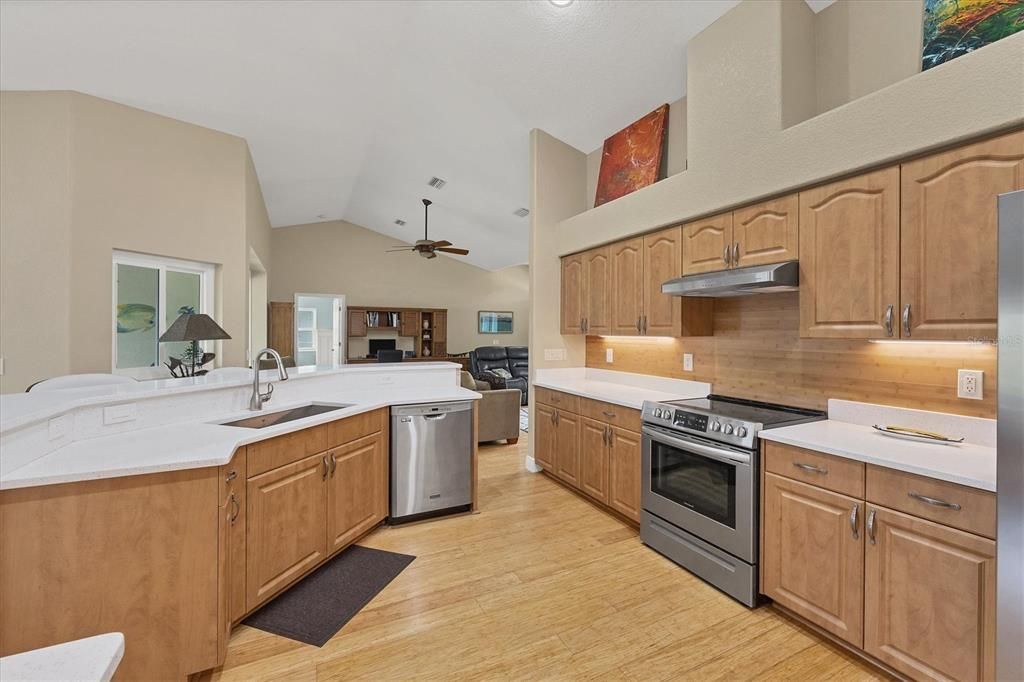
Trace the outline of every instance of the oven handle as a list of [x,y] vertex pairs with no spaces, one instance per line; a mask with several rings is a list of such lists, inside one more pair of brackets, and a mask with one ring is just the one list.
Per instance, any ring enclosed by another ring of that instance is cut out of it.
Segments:
[[705,457],[733,465],[750,465],[750,456],[701,444],[688,440],[669,435],[660,430],[656,430],[651,427],[643,426],[642,435],[658,442],[693,452]]

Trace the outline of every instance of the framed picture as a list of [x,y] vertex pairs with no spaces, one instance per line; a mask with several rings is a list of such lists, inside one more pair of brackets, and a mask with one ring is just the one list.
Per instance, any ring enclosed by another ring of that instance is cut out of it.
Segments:
[[513,333],[513,312],[509,311],[478,311],[478,332],[482,334],[509,334]]
[[1024,0],[924,0],[922,70],[926,70],[997,41],[1024,29]]
[[667,156],[665,150],[669,105],[665,104],[606,140],[603,147],[594,206],[596,207],[654,183],[665,176]]

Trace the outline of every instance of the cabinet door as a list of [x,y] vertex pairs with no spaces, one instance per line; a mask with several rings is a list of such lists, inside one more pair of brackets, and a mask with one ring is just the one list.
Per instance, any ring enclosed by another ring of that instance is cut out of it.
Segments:
[[791,195],[738,210],[733,213],[733,237],[734,249],[732,267],[738,267],[776,263],[799,259],[799,205],[798,194]]
[[347,335],[351,337],[361,337],[367,335],[366,312],[361,310],[349,310],[348,315],[348,324]]
[[580,455],[579,450],[579,441],[580,417],[573,413],[557,409],[555,421],[556,436],[555,451],[556,475],[567,483],[575,487],[579,488]]
[[643,241],[643,333],[647,335],[664,336],[677,336],[681,335],[682,315],[682,302],[680,298],[661,293],[661,286],[666,281],[682,275],[682,228],[677,226],[644,236]]
[[582,254],[575,254],[561,258],[561,334],[582,334],[583,302],[583,284],[584,272]]
[[220,468],[223,496],[223,512],[226,523],[225,558],[227,563],[225,577],[226,607],[227,613],[226,624],[230,631],[230,623],[238,621],[246,612],[246,529],[247,523],[246,506],[246,455],[244,448],[234,454],[230,463]]
[[584,305],[584,334],[607,334],[610,330],[610,264],[608,247],[600,247],[589,251],[583,254],[584,264],[584,281],[583,285]]
[[872,505],[867,514],[874,514],[866,554],[865,621],[864,649],[870,654],[913,679],[951,679],[968,681],[995,679],[995,652],[996,566],[994,541]]
[[762,547],[763,591],[778,603],[851,644],[860,647],[863,639],[864,548],[862,534],[864,503],[852,498],[767,473],[764,477]]
[[534,459],[536,463],[551,473],[555,473],[556,432],[555,425],[555,408],[542,403],[537,403],[535,408],[536,424],[532,424],[534,441]]
[[611,434],[609,452],[609,489],[608,504],[620,513],[633,520],[639,522],[640,512],[641,480],[641,439],[640,434],[613,426]]
[[420,328],[420,315],[419,311],[406,310],[401,312],[400,323],[400,336],[418,336]]
[[383,503],[381,499],[387,468],[387,463],[380,434],[374,434],[349,443],[330,451],[331,470],[328,479],[327,510],[327,520],[328,554],[348,545],[380,522]]
[[1018,132],[913,161],[902,166],[901,229],[901,336],[916,339],[950,339],[995,338],[998,301],[997,286],[997,195],[1024,188],[1024,132]]
[[[687,275],[729,269],[731,261],[731,247],[733,240],[733,214],[729,212],[689,223],[683,225],[682,274]],[[726,252],[728,246],[730,251]]]
[[580,489],[588,495],[603,503],[607,503],[608,493],[608,435],[610,428],[607,424],[588,418],[581,418],[580,433]]
[[899,167],[894,167],[799,193],[800,213],[800,312],[801,336],[823,338],[884,338],[898,335],[899,271]]
[[641,320],[643,305],[643,252],[644,238],[635,238],[610,245],[611,275],[611,297],[612,305],[610,318],[610,335],[637,335],[641,333]]
[[[447,339],[447,311],[436,311],[434,314],[433,326],[434,324],[433,337],[436,347],[438,343],[446,343]],[[444,355],[440,352],[435,352],[435,355]]]
[[326,556],[326,473],[325,455],[317,454],[251,478],[247,481],[247,540],[246,545],[247,609],[254,608],[317,564]]
[[283,356],[292,356],[294,345],[294,307],[292,302],[270,302],[268,344]]

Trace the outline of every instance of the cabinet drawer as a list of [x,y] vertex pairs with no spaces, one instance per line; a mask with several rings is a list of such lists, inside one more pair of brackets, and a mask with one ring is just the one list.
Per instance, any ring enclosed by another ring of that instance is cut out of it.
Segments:
[[641,424],[640,411],[633,409],[601,401],[582,398],[579,401],[582,415],[597,421],[639,433]]
[[327,447],[334,448],[381,431],[387,426],[388,409],[379,409],[368,412],[340,419],[327,424]]
[[769,472],[854,497],[863,499],[865,487],[865,465],[860,462],[805,449],[767,441],[765,448],[765,468]]
[[535,397],[538,402],[543,403],[557,407],[563,410],[579,414],[580,412],[580,400],[578,396],[573,395],[541,387],[535,387]]
[[307,456],[327,450],[327,425],[321,425],[247,445],[247,475],[251,477],[270,470],[299,460]]
[[871,502],[965,531],[991,538],[996,537],[996,495],[986,491],[873,465],[867,465],[866,499]]

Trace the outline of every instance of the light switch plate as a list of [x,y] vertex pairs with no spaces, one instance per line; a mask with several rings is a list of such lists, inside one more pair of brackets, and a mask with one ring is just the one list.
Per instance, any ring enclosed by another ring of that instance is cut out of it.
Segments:
[[693,354],[689,353],[683,353],[683,370],[693,372]]
[[980,370],[959,369],[958,373],[957,394],[958,398],[979,400],[983,399],[983,380],[984,372]]
[[104,425],[110,425],[132,421],[136,419],[136,403],[125,403],[121,404],[105,407],[103,411],[103,421]]
[[614,357],[613,348],[606,348],[606,363],[614,363]]

